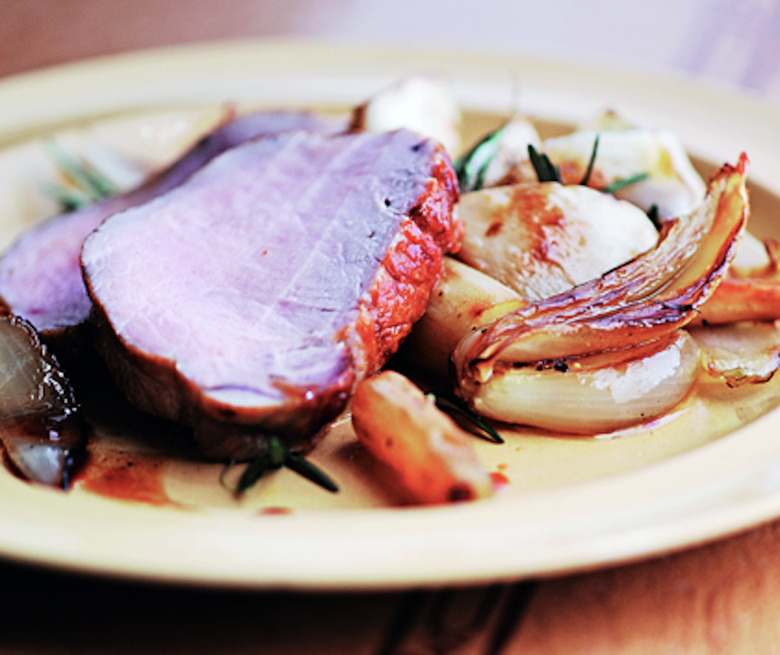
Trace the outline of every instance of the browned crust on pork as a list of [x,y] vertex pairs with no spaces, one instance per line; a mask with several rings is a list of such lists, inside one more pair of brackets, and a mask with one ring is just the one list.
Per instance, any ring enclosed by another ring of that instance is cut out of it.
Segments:
[[430,181],[403,224],[378,270],[373,283],[361,301],[359,318],[355,326],[363,345],[363,365],[359,367],[358,379],[377,372],[397,350],[411,330],[413,325],[424,313],[433,288],[441,275],[444,252],[455,252],[459,249],[463,231],[462,224],[453,218],[452,209],[458,198],[457,180],[443,148],[438,146]]

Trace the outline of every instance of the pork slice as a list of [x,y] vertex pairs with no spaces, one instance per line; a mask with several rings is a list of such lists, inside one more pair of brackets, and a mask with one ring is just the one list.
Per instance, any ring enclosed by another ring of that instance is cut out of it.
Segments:
[[322,116],[307,111],[266,111],[235,118],[204,137],[179,160],[138,188],[78,210],[44,220],[20,236],[0,258],[0,295],[13,313],[26,318],[50,345],[62,347],[65,341],[77,341],[91,308],[91,303],[83,283],[80,266],[80,252],[84,239],[110,215],[145,202],[175,187],[215,156],[231,147],[261,135],[295,129],[308,129],[314,131],[334,131],[342,127]]
[[344,408],[356,382],[383,365],[422,314],[441,269],[443,252],[457,249],[461,232],[451,215],[458,188],[450,163],[441,145],[404,130],[384,134],[354,133],[332,136],[295,132],[253,141],[224,153],[168,194],[110,218],[86,240],[82,255],[83,272],[94,304],[99,347],[120,388],[131,402],[148,412],[191,425],[201,451],[209,457],[239,459],[263,453],[269,433],[297,443],[307,441]]

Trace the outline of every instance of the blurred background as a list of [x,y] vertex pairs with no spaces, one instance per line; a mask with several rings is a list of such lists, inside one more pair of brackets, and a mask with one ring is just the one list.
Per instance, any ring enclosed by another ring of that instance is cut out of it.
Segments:
[[558,0],[536,1],[486,0],[363,0],[113,0],[0,0],[0,76],[90,57],[164,45],[233,38],[299,37],[351,43],[403,45],[485,51],[577,60],[665,75],[687,76],[703,84],[740,89],[780,104],[780,0],[656,0],[650,2]]

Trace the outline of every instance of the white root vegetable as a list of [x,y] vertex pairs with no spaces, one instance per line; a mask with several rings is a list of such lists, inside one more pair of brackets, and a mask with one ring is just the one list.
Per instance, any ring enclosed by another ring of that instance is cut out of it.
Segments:
[[[615,195],[647,211],[656,205],[660,219],[669,219],[692,211],[702,200],[706,187],[700,176],[693,167],[685,150],[677,138],[667,131],[642,128],[630,128],[604,131],[579,130],[569,134],[544,140],[541,149],[559,169],[562,183],[567,184],[580,184],[586,174],[597,136],[598,144],[594,167],[588,179],[588,185],[600,189],[641,174],[647,176],[616,191]],[[524,162],[507,172],[502,183],[536,181],[536,174],[529,162]]]
[[405,355],[430,370],[444,377],[449,374],[449,359],[456,345],[469,332],[525,305],[519,295],[493,278],[451,257],[445,257],[442,275],[432,293],[424,316],[415,326],[404,346]]
[[432,75],[415,75],[403,79],[379,91],[353,111],[351,127],[380,132],[405,128],[439,141],[453,157],[460,147],[459,127],[460,123],[460,109],[448,86],[442,78]]
[[766,241],[761,240],[746,230],[739,242],[731,268],[731,274],[737,277],[767,277],[778,276],[778,259],[780,255],[780,246],[772,240]]
[[[520,309],[469,335],[460,342],[453,356],[459,392],[469,403],[485,392],[484,386],[498,384],[505,367],[551,362],[571,367],[579,357],[601,353],[624,351],[630,357],[632,348],[637,358],[647,356],[648,344],[667,345],[677,330],[694,320],[698,309],[712,294],[725,275],[747,218],[748,206],[745,178],[747,158],[743,155],[736,167],[726,165],[711,179],[705,200],[697,210],[671,224],[655,248],[596,280]],[[645,415],[650,417],[668,409],[659,406],[649,393]],[[558,396],[551,396],[550,403],[556,402]]]
[[466,227],[459,258],[516,291],[521,297],[532,301],[548,297],[595,278],[652,248],[657,242],[658,232],[645,213],[636,206],[585,186],[566,186],[553,182],[510,185],[463,194],[454,211]]
[[493,494],[493,484],[490,474],[479,462],[472,445],[473,437],[464,432],[407,378],[392,371],[385,371],[374,377],[362,381],[358,386],[352,401],[352,424],[359,439],[374,456],[392,469],[409,502],[421,504],[435,504],[484,498]]

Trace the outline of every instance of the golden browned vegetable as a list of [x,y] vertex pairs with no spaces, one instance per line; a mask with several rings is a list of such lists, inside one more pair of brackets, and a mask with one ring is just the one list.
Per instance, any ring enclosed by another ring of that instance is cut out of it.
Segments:
[[457,343],[469,332],[525,305],[519,295],[493,278],[464,263],[450,257],[445,257],[442,275],[432,293],[424,316],[416,325],[405,345],[405,354],[420,365],[446,378],[449,372],[449,359]]
[[746,275],[732,265],[732,275],[727,277],[701,309],[700,322],[708,324],[722,324],[740,321],[772,321],[780,319],[780,244],[773,240],[767,240],[764,244],[766,251],[767,263],[762,267],[748,270]]
[[629,203],[583,185],[565,186],[555,182],[510,185],[463,194],[454,210],[466,228],[458,256],[461,260],[501,282],[529,301],[539,300],[596,278],[655,246],[659,235],[644,211]]
[[[677,330],[693,320],[699,307],[710,297],[726,273],[747,218],[748,206],[745,178],[747,158],[743,155],[736,167],[726,165],[711,179],[706,199],[697,210],[670,225],[655,248],[596,280],[520,309],[469,335],[460,342],[453,356],[459,392],[480,413],[490,407],[489,417],[517,422],[529,422],[517,416],[512,397],[527,392],[527,375],[516,381],[505,373],[510,368],[555,368],[564,373],[575,368],[581,358],[609,352],[612,358],[621,351],[630,359],[632,348],[637,357],[647,357],[648,347],[655,352],[666,352],[670,370],[679,369],[681,382],[692,379],[685,364],[687,348],[667,349]],[[622,418],[626,426],[666,412],[675,401],[673,396],[666,402],[658,402],[657,385],[649,384],[645,403],[632,399],[632,413]],[[536,398],[539,407],[546,407],[550,420],[544,426],[553,429],[560,401],[552,385],[547,399]],[[596,375],[589,384],[595,389],[605,382]],[[581,413],[588,412],[587,394],[582,394]],[[664,371],[655,370],[652,380],[663,378]],[[491,385],[501,386],[501,393],[491,392]]]
[[780,319],[780,280],[758,278],[754,279],[745,279],[727,278],[720,286],[709,300],[701,308],[700,321],[707,324],[719,324],[732,323],[738,321],[769,321]]
[[375,457],[389,466],[411,502],[422,504],[434,504],[488,497],[494,492],[491,477],[478,461],[472,445],[472,437],[462,430],[407,378],[393,371],[386,371],[359,384],[352,401],[352,424],[359,439]]

